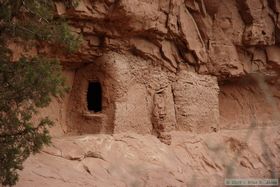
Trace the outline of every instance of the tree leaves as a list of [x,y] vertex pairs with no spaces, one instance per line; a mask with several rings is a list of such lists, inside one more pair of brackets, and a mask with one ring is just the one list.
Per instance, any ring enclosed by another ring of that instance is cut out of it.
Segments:
[[53,97],[62,97],[68,88],[62,75],[62,68],[58,60],[38,56],[30,59],[23,56],[16,62],[11,62],[11,52],[6,46],[6,39],[15,37],[27,40],[43,40],[51,44],[57,44],[62,46],[67,50],[72,52],[78,49],[81,38],[72,34],[68,25],[65,20],[55,17],[54,6],[54,2],[47,0],[0,0],[0,183],[3,185],[14,185],[18,179],[18,175],[17,171],[23,168],[22,164],[28,157],[31,153],[36,153],[41,149],[43,145],[49,144],[51,140],[48,129],[53,123],[48,117],[44,118],[36,123],[32,121],[32,117],[36,114],[38,109],[49,105]]

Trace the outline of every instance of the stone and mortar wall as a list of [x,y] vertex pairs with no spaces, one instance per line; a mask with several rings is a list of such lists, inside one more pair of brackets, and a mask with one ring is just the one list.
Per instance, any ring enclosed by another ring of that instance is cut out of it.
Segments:
[[174,84],[174,95],[176,112],[179,128],[181,130],[195,132],[209,132],[218,130],[219,126],[219,102],[218,95],[219,89],[216,77],[212,76],[202,75],[186,71],[183,71],[178,74],[178,79]]
[[[182,70],[178,75],[165,71],[160,67],[154,64],[149,60],[145,60],[130,54],[109,53],[95,60],[95,62],[84,66],[80,68],[76,71],[74,80],[68,103],[67,124],[69,128],[69,132],[88,133],[108,133],[133,132],[144,134],[158,134],[178,129],[198,132],[202,131],[206,132],[217,128],[219,116],[218,105],[218,92],[217,81],[215,77],[206,75],[197,75],[186,70]],[[97,80],[101,83],[103,92],[103,110],[99,113],[95,113],[88,111],[86,98],[88,82]]]

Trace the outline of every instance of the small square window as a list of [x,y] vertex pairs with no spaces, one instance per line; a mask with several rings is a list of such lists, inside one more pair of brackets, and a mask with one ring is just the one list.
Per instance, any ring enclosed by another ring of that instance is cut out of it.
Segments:
[[88,86],[87,95],[87,107],[89,111],[96,112],[101,112],[102,110],[102,88],[100,82],[89,82]]

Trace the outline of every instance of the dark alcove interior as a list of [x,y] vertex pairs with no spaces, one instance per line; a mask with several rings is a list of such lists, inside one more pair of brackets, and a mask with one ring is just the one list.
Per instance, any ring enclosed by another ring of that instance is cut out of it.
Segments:
[[89,111],[98,112],[102,111],[102,91],[101,84],[98,82],[89,82],[88,86],[87,99],[87,106]]

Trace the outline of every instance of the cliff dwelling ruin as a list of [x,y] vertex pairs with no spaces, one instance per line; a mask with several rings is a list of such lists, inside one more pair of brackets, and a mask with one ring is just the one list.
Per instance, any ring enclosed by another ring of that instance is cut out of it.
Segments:
[[[260,125],[276,124],[277,119],[273,120],[273,112],[270,104],[266,102],[266,94],[259,85],[258,81],[253,74],[239,79],[218,80],[215,76],[209,75],[200,75],[194,72],[188,70],[182,66],[178,72],[174,73],[164,67],[155,64],[151,61],[146,59],[144,64],[142,59],[136,56],[129,54],[119,54],[112,52],[96,59],[93,63],[87,64],[71,72],[72,88],[68,98],[65,115],[66,115],[65,128],[68,133],[73,134],[89,134],[130,132],[134,132],[142,134],[152,134],[159,136],[173,130],[180,130],[199,133],[215,132],[221,129],[232,129],[239,128],[241,123],[244,127],[250,127],[253,119]],[[278,90],[275,86],[267,84],[271,90]],[[261,111],[266,107],[266,112]],[[279,108],[278,103],[275,108]]]

